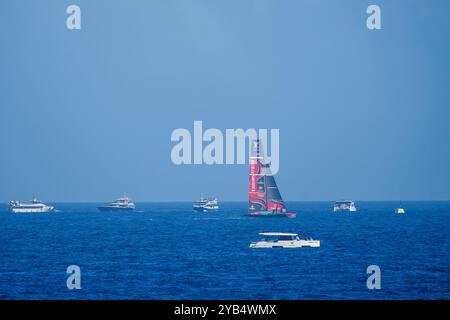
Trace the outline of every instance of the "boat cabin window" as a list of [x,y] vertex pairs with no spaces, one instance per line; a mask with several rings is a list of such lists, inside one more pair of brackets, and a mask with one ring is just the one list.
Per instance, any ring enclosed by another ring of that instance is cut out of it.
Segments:
[[280,236],[279,235],[278,240],[284,241],[295,240],[295,236]]
[[269,242],[282,241],[290,241],[295,240],[299,237],[296,236],[286,235],[283,235],[279,236],[265,236],[260,240]]

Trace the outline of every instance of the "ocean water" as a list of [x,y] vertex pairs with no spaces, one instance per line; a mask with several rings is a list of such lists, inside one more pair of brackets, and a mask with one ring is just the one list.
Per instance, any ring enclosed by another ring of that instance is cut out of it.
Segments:
[[[216,213],[199,213],[191,211],[191,203],[137,203],[137,212],[123,213],[100,213],[94,204],[54,204],[60,212],[49,214],[11,214],[4,205],[0,210],[0,299],[450,299],[450,202],[404,202],[405,216],[393,213],[398,203],[390,202],[358,202],[359,211],[355,213],[332,213],[332,202],[305,202],[287,203],[290,211],[299,212],[296,219],[245,217],[247,203],[221,203],[221,210]],[[260,239],[258,231],[298,232],[302,238],[312,237],[321,241],[321,248],[277,249],[249,249],[249,243]],[[68,290],[66,267],[73,264],[81,267],[81,290]],[[381,270],[381,290],[368,290],[366,269],[369,265],[378,265]]]

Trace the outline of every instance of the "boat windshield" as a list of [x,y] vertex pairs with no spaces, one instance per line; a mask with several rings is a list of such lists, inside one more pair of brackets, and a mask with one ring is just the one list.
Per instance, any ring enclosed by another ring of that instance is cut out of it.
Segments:
[[279,235],[278,240],[282,241],[295,240],[296,236],[280,236]]
[[264,236],[262,240],[263,241],[271,242],[282,241],[290,241],[295,240],[299,237],[295,236],[289,235],[280,235],[278,236]]
[[336,200],[335,205],[351,205],[352,203],[352,201],[337,201]]

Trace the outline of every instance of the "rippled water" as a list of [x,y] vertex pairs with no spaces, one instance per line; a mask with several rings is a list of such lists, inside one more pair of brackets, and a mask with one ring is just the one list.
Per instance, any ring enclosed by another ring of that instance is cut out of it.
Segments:
[[[102,213],[97,211],[96,204],[55,204],[61,212],[50,214],[10,214],[5,206],[0,209],[0,298],[31,299],[327,299],[450,299],[450,202],[404,202],[406,215],[396,215],[394,210],[398,203],[388,202],[358,202],[359,212],[334,214],[330,202],[287,203],[290,211],[298,212],[298,219],[244,217],[247,203],[222,203],[220,212],[208,214],[192,212],[190,203],[137,203],[138,213]],[[258,231],[300,232],[301,237],[312,237],[321,241],[321,248],[277,249],[249,249],[250,242],[259,239]],[[373,264],[381,266],[381,290],[368,290],[366,286],[366,267]],[[81,290],[68,290],[66,286],[66,267],[73,264],[81,267]]]

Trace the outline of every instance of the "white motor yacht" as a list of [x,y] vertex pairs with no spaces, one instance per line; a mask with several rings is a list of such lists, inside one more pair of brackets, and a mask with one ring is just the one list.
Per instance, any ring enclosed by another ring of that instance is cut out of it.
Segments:
[[304,240],[299,238],[297,233],[284,233],[269,232],[265,233],[258,233],[264,238],[257,242],[253,242],[250,244],[250,248],[289,248],[312,247],[320,247],[320,241],[311,239]]
[[16,213],[43,213],[50,212],[54,210],[54,207],[52,206],[47,205],[43,203],[39,200],[35,198],[35,199],[32,200],[28,202],[10,201],[9,206],[11,212]]
[[342,200],[340,201],[336,201],[334,205],[333,210],[334,212],[343,211],[356,212],[357,210],[354,201],[348,200]]

